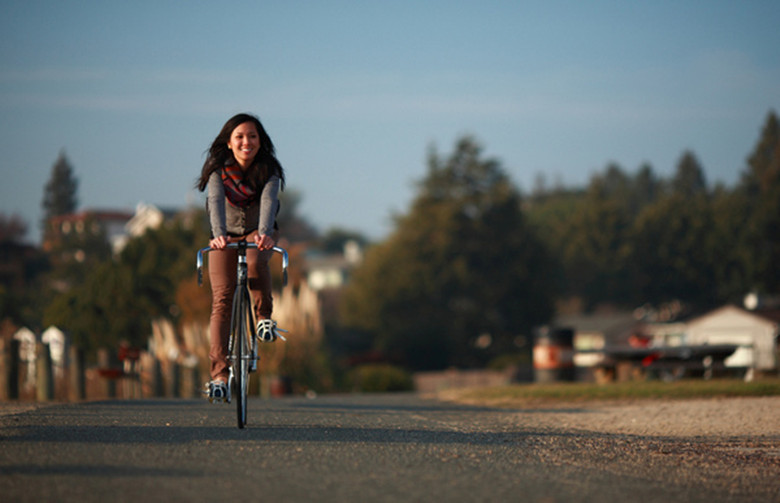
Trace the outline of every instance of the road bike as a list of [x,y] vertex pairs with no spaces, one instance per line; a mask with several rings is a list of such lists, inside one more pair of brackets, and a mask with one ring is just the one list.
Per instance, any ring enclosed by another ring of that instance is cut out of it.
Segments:
[[[249,384],[249,374],[257,370],[258,354],[258,339],[255,329],[257,322],[251,295],[248,286],[248,279],[246,249],[257,248],[256,243],[249,243],[244,240],[227,244],[226,249],[236,249],[238,254],[237,269],[237,281],[233,298],[228,349],[229,373],[226,402],[230,403],[234,394],[236,399],[238,428],[243,428],[247,423],[247,403]],[[281,247],[272,247],[273,251],[282,255],[282,282],[283,286],[287,284],[287,269],[289,261],[287,252]],[[198,285],[202,285],[203,254],[215,250],[209,246],[197,251],[197,267]]]

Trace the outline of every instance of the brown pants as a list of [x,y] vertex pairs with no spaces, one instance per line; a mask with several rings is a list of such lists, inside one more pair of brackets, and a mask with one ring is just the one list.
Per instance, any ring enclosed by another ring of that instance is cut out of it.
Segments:
[[[212,250],[208,257],[209,275],[212,293],[212,308],[209,327],[210,341],[211,378],[228,381],[229,367],[227,356],[233,296],[236,287],[237,253],[236,249]],[[258,319],[266,319],[271,317],[273,306],[271,291],[271,275],[268,263],[274,251],[261,251],[247,248],[248,284],[255,306],[255,313]]]

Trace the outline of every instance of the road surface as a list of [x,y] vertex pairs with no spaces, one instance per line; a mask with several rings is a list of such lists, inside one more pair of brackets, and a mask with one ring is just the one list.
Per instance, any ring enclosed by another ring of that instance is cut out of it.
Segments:
[[[248,426],[242,431],[235,427],[235,407],[198,400],[111,401],[33,406],[0,404],[0,501],[154,502],[309,501],[431,502],[524,501],[531,502],[616,501],[780,501],[780,431],[775,428],[740,431],[675,430],[671,425],[631,430],[637,418],[674,417],[675,403],[620,406],[575,405],[511,410],[468,406],[426,399],[413,394],[323,396],[315,398],[251,399]],[[720,401],[711,410],[736,410],[740,402]],[[780,401],[758,402],[778,416]]]

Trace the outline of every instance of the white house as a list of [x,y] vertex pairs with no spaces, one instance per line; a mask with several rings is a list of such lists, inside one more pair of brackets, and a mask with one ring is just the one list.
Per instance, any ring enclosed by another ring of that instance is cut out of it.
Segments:
[[688,344],[694,345],[735,344],[740,346],[733,355],[725,360],[726,367],[743,367],[760,371],[770,371],[778,369],[777,354],[780,320],[780,311],[749,311],[730,304],[688,321],[686,333]]
[[363,256],[362,247],[356,242],[351,240],[344,244],[343,254],[323,255],[311,255],[306,257],[307,271],[307,283],[313,290],[317,291],[340,288],[347,282],[350,270],[362,261]]
[[143,235],[148,229],[157,229],[167,220],[173,217],[176,211],[172,210],[162,210],[155,205],[139,202],[136,207],[134,215],[123,225],[122,232],[112,237],[110,241],[115,254],[120,253],[130,239],[136,237]]

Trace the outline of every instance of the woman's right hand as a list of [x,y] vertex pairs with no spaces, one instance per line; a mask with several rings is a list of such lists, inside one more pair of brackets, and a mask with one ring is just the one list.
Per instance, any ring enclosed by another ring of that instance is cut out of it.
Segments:
[[227,246],[228,242],[228,238],[225,236],[219,236],[214,238],[209,241],[209,246],[213,249],[223,249]]

